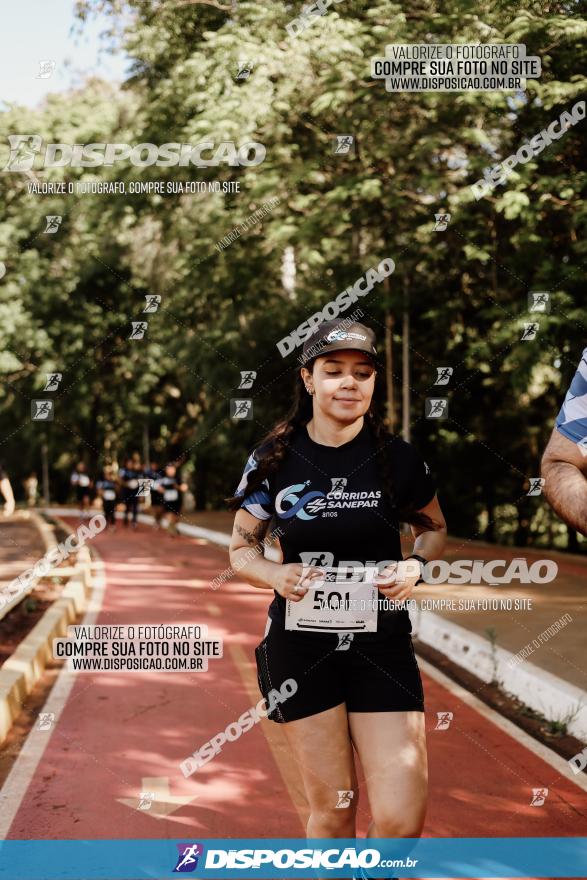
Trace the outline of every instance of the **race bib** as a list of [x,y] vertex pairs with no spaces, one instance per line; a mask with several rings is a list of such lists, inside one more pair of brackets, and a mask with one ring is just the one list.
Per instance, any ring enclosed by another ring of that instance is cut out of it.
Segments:
[[289,630],[323,632],[377,632],[377,614],[378,590],[372,581],[377,569],[369,569],[361,581],[349,581],[344,575],[345,569],[336,568],[324,568],[325,576],[324,581],[315,581],[301,601],[295,602],[288,599],[286,603],[285,629]]
[[116,493],[114,490],[110,489],[105,489],[103,492],[103,498],[106,500],[114,500],[116,497]]
[[175,501],[178,497],[178,489],[165,489],[163,496],[165,501]]
[[80,474],[78,478],[78,484],[83,487],[88,486],[90,482],[89,476],[84,474]]
[[127,487],[133,489],[137,488],[138,486],[138,480],[134,479],[132,479],[127,482]]

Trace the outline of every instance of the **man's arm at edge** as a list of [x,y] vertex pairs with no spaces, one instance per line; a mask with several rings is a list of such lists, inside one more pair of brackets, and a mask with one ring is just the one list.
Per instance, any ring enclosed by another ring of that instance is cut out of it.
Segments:
[[571,441],[555,428],[554,428],[542,458],[541,467],[541,475],[544,480],[543,493],[547,501],[562,520],[583,535],[587,537],[587,448],[584,455],[576,442]]

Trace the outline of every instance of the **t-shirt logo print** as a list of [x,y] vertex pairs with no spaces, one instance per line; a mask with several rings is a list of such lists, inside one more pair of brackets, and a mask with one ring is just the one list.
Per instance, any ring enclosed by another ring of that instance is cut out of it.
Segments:
[[[280,491],[276,497],[275,502],[275,510],[279,517],[285,519],[289,519],[295,517],[305,520],[311,520],[317,517],[326,505],[325,498],[325,493],[320,491],[313,491],[305,492],[300,498],[297,493],[301,492],[312,482],[308,480],[300,484],[294,484]],[[283,507],[284,502],[289,503],[289,507]]]

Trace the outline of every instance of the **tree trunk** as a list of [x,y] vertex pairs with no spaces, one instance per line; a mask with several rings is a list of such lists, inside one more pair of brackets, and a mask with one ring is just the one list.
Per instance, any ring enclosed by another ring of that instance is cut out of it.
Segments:
[[[386,376],[387,418],[388,429],[390,433],[394,433],[395,429],[394,393],[393,384],[393,351],[392,347],[393,331],[393,314],[390,309],[386,314],[385,319],[385,355],[386,367],[385,372]],[[386,277],[385,281],[389,281]]]
[[208,471],[206,458],[201,455],[197,457],[194,479],[195,503],[195,509],[198,511],[204,511],[206,508],[208,480]]
[[487,515],[487,523],[484,530],[483,539],[490,543],[495,543],[496,539],[495,532],[495,498],[494,487],[492,483],[488,483],[483,486],[484,499]]
[[520,502],[518,509],[518,523],[514,538],[515,545],[519,547],[526,547],[528,543],[529,531],[529,518],[526,513],[526,512],[522,507],[523,502]]
[[579,547],[577,535],[577,531],[573,528],[567,525],[567,551],[573,553],[579,553]]

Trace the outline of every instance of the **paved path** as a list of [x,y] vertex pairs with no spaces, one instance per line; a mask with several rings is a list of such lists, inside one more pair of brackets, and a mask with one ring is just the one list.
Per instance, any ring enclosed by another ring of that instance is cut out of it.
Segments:
[[[227,552],[202,540],[157,533],[142,524],[137,530],[100,534],[94,541],[104,563],[105,589],[97,624],[206,623],[214,636],[224,639],[224,660],[210,661],[208,673],[78,673],[62,706],[57,699],[55,724],[50,732],[32,731],[27,746],[37,757],[21,756],[1,793],[0,812],[10,816],[3,833],[10,839],[157,838],[198,837],[303,837],[307,810],[297,766],[288,753],[281,727],[264,719],[235,742],[227,743],[217,757],[188,780],[181,775],[178,763],[259,700],[252,652],[262,636],[270,594],[233,579],[216,592],[208,585],[228,564]],[[490,710],[467,704],[452,684],[425,672],[431,795],[424,836],[577,836],[587,827],[587,796],[561,759],[544,760],[519,732],[512,736]],[[364,786],[359,807],[358,834],[363,837],[370,819]],[[157,794],[149,810],[137,809],[142,790]],[[454,713],[448,730],[436,730],[438,712]],[[531,806],[533,788],[549,789],[543,806]]]

